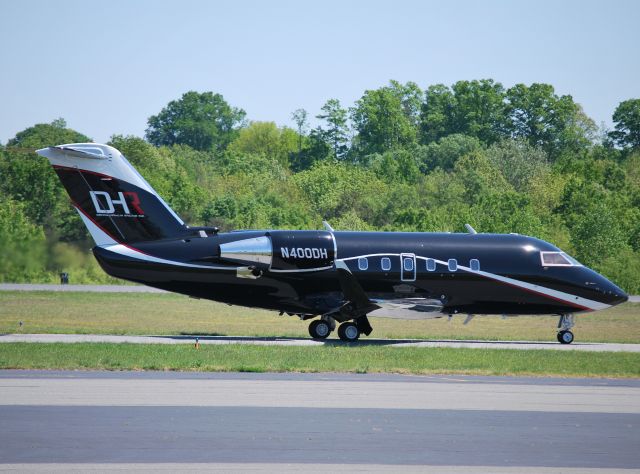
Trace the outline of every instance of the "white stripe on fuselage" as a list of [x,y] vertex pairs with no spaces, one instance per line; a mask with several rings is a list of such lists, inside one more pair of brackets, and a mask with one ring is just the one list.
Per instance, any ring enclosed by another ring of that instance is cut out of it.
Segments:
[[[593,311],[605,309],[610,307],[610,305],[557,290],[542,286],[533,284],[496,274],[479,270],[473,270],[469,267],[458,264],[457,269],[461,270],[510,285],[516,287],[565,302],[572,305],[577,305]],[[341,261],[354,260],[361,258],[384,256],[400,257],[400,253],[377,253],[372,254],[362,255],[340,259]],[[444,266],[448,266],[448,262],[436,259],[433,259],[436,263]],[[428,257],[416,255],[416,259],[427,261]]]

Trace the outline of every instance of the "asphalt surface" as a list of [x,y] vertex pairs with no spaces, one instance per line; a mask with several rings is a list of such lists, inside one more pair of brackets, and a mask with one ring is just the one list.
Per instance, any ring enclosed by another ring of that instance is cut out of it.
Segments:
[[436,469],[445,472],[582,472],[640,468],[640,380],[566,379],[448,376],[419,377],[386,375],[310,374],[241,374],[90,372],[0,371],[0,470],[53,471],[97,471],[112,469],[153,471],[174,470],[263,471],[384,471]]
[[[197,341],[201,344],[212,344],[216,345],[233,344],[268,345],[283,346],[323,346],[344,345],[343,341],[333,338],[322,341],[305,338],[291,338],[232,336],[190,336],[186,335],[172,336],[128,336],[85,334],[5,334],[0,336],[0,343],[13,343],[17,342],[38,343],[78,343],[82,342],[99,343],[165,344],[193,344]],[[355,344],[396,347],[437,347],[487,349],[546,350],[605,352],[640,352],[640,344],[600,343],[583,343],[577,342],[567,345],[554,342],[514,341],[468,341],[446,340],[428,341],[412,339],[376,339],[363,337]]]

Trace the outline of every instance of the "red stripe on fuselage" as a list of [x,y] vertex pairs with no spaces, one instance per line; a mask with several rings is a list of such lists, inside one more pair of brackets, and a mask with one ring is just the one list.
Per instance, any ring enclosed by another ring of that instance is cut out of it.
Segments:
[[495,281],[496,281],[512,287],[517,288],[530,293],[534,294],[566,304],[585,311],[594,311],[594,309],[583,306],[577,303],[569,302],[560,298],[555,297],[546,293],[517,285],[512,283],[506,282],[496,278],[493,278],[487,275],[480,275]]

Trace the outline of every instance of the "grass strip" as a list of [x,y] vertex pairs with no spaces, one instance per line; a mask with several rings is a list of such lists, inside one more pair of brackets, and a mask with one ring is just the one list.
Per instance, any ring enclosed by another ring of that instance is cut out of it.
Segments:
[[[0,292],[0,333],[154,334],[159,335],[168,334],[308,337],[308,322],[302,322],[297,317],[278,316],[277,312],[229,306],[209,301],[191,299],[177,294],[134,294],[27,292]],[[509,340],[556,341],[557,317],[520,317],[503,320],[497,316],[480,316],[464,326],[465,315],[461,315],[448,322],[446,318],[434,320],[407,320],[371,318],[374,338],[410,339]],[[604,311],[577,315],[574,333],[578,342],[609,342],[640,343],[640,304],[627,303]]]
[[573,377],[640,377],[640,353],[629,353],[566,351],[445,348],[403,348],[364,346],[285,347],[242,345],[202,345],[199,350],[190,345],[157,345],[90,343],[7,343],[0,345],[0,368],[6,369],[127,370],[151,370],[269,372],[329,372],[362,373],[439,374],[566,376]]

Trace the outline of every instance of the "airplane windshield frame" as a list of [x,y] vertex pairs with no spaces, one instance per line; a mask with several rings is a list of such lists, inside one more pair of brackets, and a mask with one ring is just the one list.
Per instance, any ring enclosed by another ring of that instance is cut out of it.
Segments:
[[540,253],[541,263],[543,267],[548,267],[559,266],[566,267],[579,266],[583,266],[579,262],[564,252],[560,251],[541,251]]

